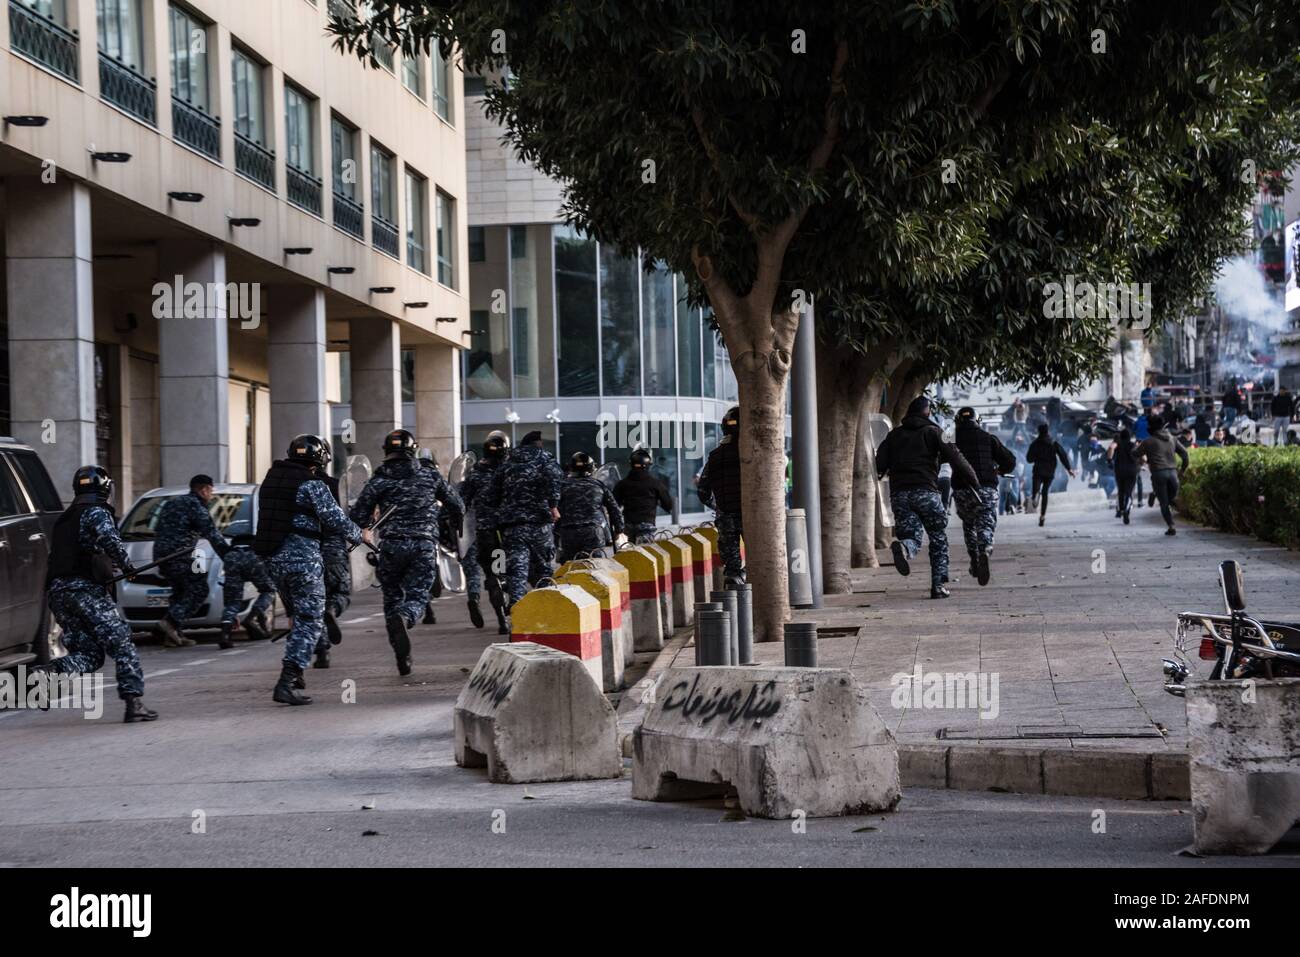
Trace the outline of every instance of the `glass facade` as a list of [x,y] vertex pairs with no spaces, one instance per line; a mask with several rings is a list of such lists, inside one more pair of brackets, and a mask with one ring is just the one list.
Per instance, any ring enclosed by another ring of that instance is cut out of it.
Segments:
[[172,5],[169,9],[170,25],[170,53],[174,95],[188,103],[203,110],[209,110],[207,49],[207,30],[205,25],[185,11]]
[[600,352],[597,321],[597,243],[573,228],[561,225],[553,228],[555,253],[556,321],[558,332],[557,359],[559,383],[558,394],[562,396],[594,396],[599,394],[598,367]]
[[260,145],[265,145],[263,113],[262,65],[236,47],[232,53],[232,77],[235,115],[234,126],[237,133]]
[[286,162],[295,169],[303,172],[314,173],[312,110],[311,99],[302,91],[286,83],[284,88],[285,106],[285,132]]
[[635,258],[622,256],[611,246],[604,244],[600,248],[601,353],[604,395],[629,396],[641,394],[639,315],[639,264]]
[[642,338],[644,369],[644,391],[646,395],[667,396],[676,394],[676,354],[674,277],[658,262],[652,272],[642,274]]

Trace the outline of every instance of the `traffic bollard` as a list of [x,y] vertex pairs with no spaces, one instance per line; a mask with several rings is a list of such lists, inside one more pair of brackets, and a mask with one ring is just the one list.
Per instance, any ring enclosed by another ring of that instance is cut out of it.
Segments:
[[738,606],[738,665],[753,665],[752,593],[752,586],[747,583],[733,585],[729,590],[736,594]]
[[817,627],[815,622],[791,622],[784,625],[785,666],[790,667],[817,667]]
[[697,623],[700,646],[698,650],[699,665],[730,665],[730,645],[731,617],[728,611],[720,611],[701,611],[697,617]]
[[722,602],[730,615],[731,627],[730,647],[731,651],[731,660],[727,663],[734,665],[739,663],[739,605],[736,592],[730,590],[710,591],[710,600],[716,602]]
[[695,662],[696,666],[704,664],[701,658],[703,643],[698,615],[702,612],[714,612],[726,610],[721,602],[696,602],[694,606],[695,616]]

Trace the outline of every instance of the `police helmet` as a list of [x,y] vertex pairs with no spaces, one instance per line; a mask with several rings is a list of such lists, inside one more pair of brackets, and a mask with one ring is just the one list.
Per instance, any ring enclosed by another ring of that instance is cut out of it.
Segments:
[[383,443],[383,448],[386,456],[403,456],[409,458],[414,458],[417,452],[418,444],[413,434],[406,429],[395,429],[387,435]]
[[328,444],[321,437],[311,434],[303,434],[294,438],[288,447],[287,456],[288,460],[316,466],[322,468],[327,466],[331,458],[331,454]]
[[634,469],[647,469],[650,465],[652,461],[652,457],[648,451],[644,449],[636,449],[629,455],[629,460],[630,466]]
[[114,487],[113,481],[107,470],[97,465],[88,465],[80,468],[74,473],[73,488],[74,496],[84,494],[94,494],[105,500],[111,497]]
[[435,454],[431,448],[421,447],[417,453],[417,459],[431,467],[438,468],[438,463]]
[[722,419],[721,425],[723,434],[731,436],[738,435],[739,429],[740,413],[739,406],[730,408]]
[[488,458],[499,458],[504,456],[511,446],[510,438],[505,432],[498,430],[493,430],[486,438],[483,444],[484,455]]
[[966,406],[958,410],[956,418],[958,422],[968,422],[979,423],[979,415],[973,407]]
[[591,456],[585,452],[580,451],[573,454],[570,459],[570,471],[576,475],[590,475],[594,473],[595,467],[595,463]]

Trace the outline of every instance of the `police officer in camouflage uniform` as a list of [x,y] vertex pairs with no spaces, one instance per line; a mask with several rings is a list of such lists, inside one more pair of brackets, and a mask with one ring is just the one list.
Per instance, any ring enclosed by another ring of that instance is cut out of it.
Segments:
[[320,545],[323,535],[337,534],[353,545],[372,536],[349,520],[320,476],[329,461],[330,452],[323,439],[314,435],[300,435],[291,442],[285,459],[274,462],[261,484],[254,550],[264,559],[293,623],[287,640],[281,673],[272,695],[274,701],[292,705],[311,704],[311,697],[297,693],[305,687],[303,673],[322,637],[325,602],[324,566]]
[[376,508],[381,514],[396,506],[396,510],[385,520],[377,569],[377,578],[382,588],[385,622],[400,676],[410,675],[412,661],[409,631],[423,616],[435,575],[438,506],[450,490],[440,473],[422,467],[416,460],[417,442],[408,430],[396,429],[384,439],[385,461],[375,470],[349,514],[358,524],[369,525],[375,520]]
[[569,472],[563,483],[559,508],[560,518],[557,524],[559,539],[559,563],[565,563],[580,555],[604,557],[603,547],[612,543],[622,531],[623,521],[621,510],[609,489],[594,476],[595,462],[586,452],[576,452],[571,456]]
[[978,487],[980,480],[960,452],[943,441],[941,430],[929,417],[931,402],[922,395],[911,402],[901,423],[887,435],[876,452],[877,474],[890,477],[891,503],[895,519],[895,534],[900,538],[891,544],[896,569],[904,576],[910,573],[909,561],[919,553],[923,532],[929,537],[929,554],[931,569],[931,599],[945,599],[950,594],[944,585],[948,580],[948,546],[946,534],[947,515],[938,490],[938,471],[941,460],[952,465],[954,484]]
[[505,554],[506,613],[541,578],[552,573],[555,552],[553,524],[559,517],[558,507],[564,475],[557,462],[543,447],[541,431],[531,431],[524,436],[521,443],[495,472],[486,495],[486,502],[493,511]]
[[142,669],[129,627],[118,614],[112,587],[103,583],[114,575],[114,564],[130,577],[136,573],[117,530],[111,499],[114,484],[106,470],[97,466],[83,466],[74,474],[72,503],[54,524],[46,583],[48,607],[61,628],[68,655],[31,669],[36,673],[80,673],[96,671],[103,665],[106,652],[114,659],[118,693],[125,703],[124,722],[151,721],[159,716],[143,702],[144,681]]
[[500,430],[489,433],[483,444],[483,457],[477,461],[459,487],[459,494],[467,513],[472,509],[474,516],[473,543],[462,564],[473,556],[478,574],[472,578],[467,571],[467,588],[469,612],[475,627],[483,627],[484,623],[479,604],[482,583],[486,585],[491,605],[497,616],[499,634],[509,634],[509,626],[506,620],[502,580],[504,569],[504,552],[496,526],[496,512],[487,501],[487,493],[495,473],[504,462],[510,447],[510,438]]
[[718,548],[724,567],[724,581],[729,584],[745,582],[745,571],[741,551],[743,528],[741,501],[741,467],[739,455],[739,408],[734,407],[725,414],[721,424],[723,436],[718,445],[710,454],[697,482],[697,486],[702,502],[715,508],[715,523],[718,530]]
[[630,473],[614,485],[613,496],[622,511],[628,538],[633,544],[641,544],[652,541],[656,528],[656,515],[659,508],[671,514],[673,507],[673,501],[662,481],[649,470],[652,460],[650,453],[643,449],[634,449],[629,457]]
[[232,633],[238,624],[238,614],[243,605],[245,584],[251,582],[259,592],[243,623],[250,635],[260,638],[270,638],[269,623],[266,614],[275,600],[275,585],[265,567],[253,549],[254,537],[247,521],[242,519],[232,523],[227,529],[231,546],[222,559],[223,579],[223,604],[221,634],[218,647],[225,650],[233,647]]
[[[421,466],[432,471],[440,485],[438,493],[439,507],[437,513],[435,545],[448,548],[454,552],[458,552],[459,537],[463,528],[464,506],[455,488],[441,475],[436,458],[431,449],[419,448],[417,458]],[[436,624],[436,615],[433,600],[441,596],[442,588],[437,552],[435,550],[434,580],[425,608],[422,624]],[[481,628],[481,621],[476,626]]]
[[990,578],[989,560],[996,530],[1000,477],[1014,472],[1017,458],[997,437],[980,428],[978,415],[972,407],[963,407],[957,412],[954,444],[973,469],[979,480],[978,486],[966,486],[954,475],[954,496],[958,515],[962,522],[966,546],[971,561],[970,572],[983,587]]
[[[326,533],[322,535],[321,544],[326,598],[323,621],[324,630],[316,648],[313,667],[322,669],[330,666],[329,652],[331,647],[341,643],[343,635],[337,621],[350,605],[352,582],[350,550],[348,543],[341,535]],[[326,439],[325,444],[328,455],[326,466],[317,469],[317,477],[327,485],[336,503],[341,504],[338,478],[329,474],[328,464],[332,459],[332,452]]]
[[169,609],[158,623],[166,647],[178,647],[196,643],[183,635],[182,627],[187,620],[195,616],[208,596],[207,573],[194,568],[194,551],[200,538],[207,539],[218,556],[224,557],[230,546],[215,526],[208,508],[214,493],[214,481],[209,475],[199,474],[190,479],[189,493],[170,499],[161,507],[156,524],[152,556],[155,562],[179,551],[184,553],[162,562],[158,569],[171,587]]

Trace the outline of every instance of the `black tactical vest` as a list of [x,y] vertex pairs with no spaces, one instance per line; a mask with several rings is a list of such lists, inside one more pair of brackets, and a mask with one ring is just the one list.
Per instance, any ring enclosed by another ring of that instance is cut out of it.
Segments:
[[51,539],[52,543],[47,572],[46,585],[58,578],[79,578],[91,581],[101,581],[112,576],[111,562],[107,557],[86,550],[80,545],[79,536],[81,518],[86,511],[94,507],[103,508],[113,515],[112,506],[97,500],[74,501],[55,522]]
[[[280,547],[286,537],[291,533],[310,538],[320,539],[319,521],[312,506],[297,504],[298,489],[307,481],[318,480],[309,467],[295,462],[277,460],[265,476],[260,486],[254,550],[261,556],[272,556]],[[311,516],[313,527],[311,531],[294,527],[294,517],[301,514]]]

